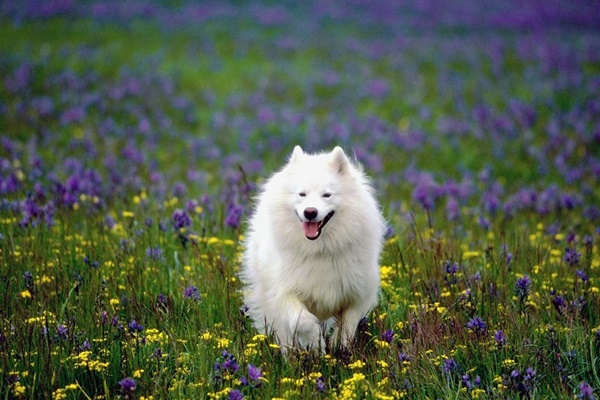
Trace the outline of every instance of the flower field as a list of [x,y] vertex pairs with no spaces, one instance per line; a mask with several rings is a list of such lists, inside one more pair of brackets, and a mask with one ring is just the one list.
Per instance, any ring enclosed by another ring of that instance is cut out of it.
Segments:
[[[207,2],[130,0],[121,2],[53,1],[0,2],[0,399],[307,399],[552,399],[600,397],[600,15],[597,1],[407,1]],[[382,286],[379,305],[359,326],[354,348],[321,356],[298,352],[286,360],[272,338],[256,333],[246,315],[239,279],[241,240],[259,183],[284,163],[296,143],[311,152],[340,145],[357,159],[373,179],[389,227],[380,267]]]

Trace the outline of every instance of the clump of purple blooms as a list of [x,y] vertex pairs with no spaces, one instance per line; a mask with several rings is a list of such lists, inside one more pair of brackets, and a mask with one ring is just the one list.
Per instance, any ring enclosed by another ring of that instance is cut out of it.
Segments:
[[466,328],[475,333],[476,337],[479,339],[485,337],[487,333],[487,324],[481,317],[477,316],[472,318],[467,322],[466,327]]
[[190,285],[188,285],[184,290],[184,298],[196,301],[198,301],[201,299],[201,295],[199,290],[196,286]]

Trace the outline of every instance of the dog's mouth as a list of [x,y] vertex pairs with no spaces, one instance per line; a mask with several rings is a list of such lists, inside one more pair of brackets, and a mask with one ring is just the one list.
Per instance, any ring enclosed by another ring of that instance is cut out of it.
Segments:
[[336,211],[332,211],[327,214],[323,220],[319,221],[302,221],[302,224],[306,238],[310,240],[315,240],[320,236],[322,228],[325,226],[332,217]]

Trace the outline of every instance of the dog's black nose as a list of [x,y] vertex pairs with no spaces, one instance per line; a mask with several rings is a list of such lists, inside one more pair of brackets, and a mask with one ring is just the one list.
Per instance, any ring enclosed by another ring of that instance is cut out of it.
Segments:
[[305,209],[303,214],[307,220],[311,221],[317,218],[318,212],[319,211],[315,208],[311,207]]

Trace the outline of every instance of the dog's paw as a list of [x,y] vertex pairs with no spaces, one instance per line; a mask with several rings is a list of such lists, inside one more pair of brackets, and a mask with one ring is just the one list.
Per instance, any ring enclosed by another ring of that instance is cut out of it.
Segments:
[[300,348],[313,351],[322,352],[325,350],[325,342],[322,333],[320,321],[314,315],[307,311],[302,311],[295,321],[292,321],[292,325],[291,327],[295,341],[295,345]]

